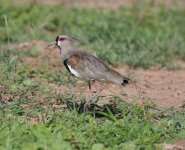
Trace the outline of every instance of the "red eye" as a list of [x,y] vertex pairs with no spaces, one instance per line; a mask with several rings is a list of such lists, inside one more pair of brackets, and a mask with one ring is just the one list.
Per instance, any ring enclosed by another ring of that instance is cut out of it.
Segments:
[[60,41],[64,41],[66,39],[64,38],[59,38]]

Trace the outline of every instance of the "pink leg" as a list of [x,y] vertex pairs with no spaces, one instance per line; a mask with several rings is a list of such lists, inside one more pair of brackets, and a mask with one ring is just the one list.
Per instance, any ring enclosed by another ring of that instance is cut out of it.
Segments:
[[98,93],[98,92],[103,90],[103,87],[100,85],[95,81],[94,80],[94,85],[96,89],[97,93]]
[[89,95],[88,100],[84,105],[84,112],[87,112],[89,108],[89,106],[93,99],[102,92],[103,89],[102,86],[101,86],[97,83],[94,81],[93,82],[94,84],[92,85],[94,85],[96,89],[96,93],[94,94],[91,88],[91,86],[89,83]]

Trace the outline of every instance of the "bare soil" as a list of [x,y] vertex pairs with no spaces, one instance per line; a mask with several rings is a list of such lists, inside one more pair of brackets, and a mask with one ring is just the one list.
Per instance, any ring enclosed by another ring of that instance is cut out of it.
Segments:
[[[97,103],[104,104],[108,102],[107,97],[115,95],[121,97],[126,101],[130,103],[136,103],[140,104],[144,103],[153,102],[160,107],[165,108],[174,107],[178,107],[185,104],[185,62],[180,62],[181,69],[177,71],[173,71],[167,70],[163,68],[143,69],[133,69],[126,67],[116,68],[116,70],[123,74],[127,74],[131,75],[134,82],[127,86],[123,87],[111,84],[104,86],[104,89],[101,95],[106,97]],[[39,69],[43,67],[46,63],[53,69],[64,69],[59,57],[59,52],[57,48],[48,48],[48,43],[41,41],[34,41],[27,43],[23,43],[19,45],[20,50],[24,50],[26,51],[35,46],[42,54],[35,58],[29,57],[22,59],[22,62],[29,67],[33,67]],[[30,0],[25,2],[27,3],[46,4],[56,6],[64,6],[71,7],[78,6],[83,7],[98,8],[111,9],[116,10],[123,6],[131,6],[142,1],[138,0],[75,0],[77,1],[69,0],[44,0],[46,1],[38,0]],[[55,87],[55,94],[63,94],[66,92],[76,92],[80,93],[84,92],[84,94],[88,95],[88,89],[86,84],[77,83],[77,86],[72,89],[66,86],[61,86],[59,87],[55,84],[50,84]],[[185,8],[185,0],[154,0],[146,1],[148,0],[143,0],[143,2],[151,2],[157,6],[163,4],[171,8],[177,5],[181,8]],[[172,144],[164,144],[164,150],[185,150],[185,140],[179,140]],[[13,0],[13,3],[17,5],[23,2],[18,0]],[[39,121],[35,120],[32,124],[34,124]],[[40,116],[39,119],[43,119]],[[4,4],[6,1],[4,0]]]
[[96,8],[111,9],[115,10],[118,9],[123,6],[131,6],[134,4],[139,4],[137,3],[143,4],[147,2],[152,4],[155,6],[162,5],[160,4],[168,6],[169,8],[173,8],[175,6],[179,6],[180,8],[184,8],[185,6],[185,1],[183,0],[74,0],[76,1],[72,0],[44,0],[46,1],[40,0],[30,0],[25,2],[18,0],[13,0],[13,3],[17,5],[17,4],[26,3],[30,3],[39,4],[43,5],[44,4],[56,6],[62,6],[73,7],[80,6],[78,7],[92,8]]
[[[132,78],[132,82],[126,86],[121,86],[110,84],[102,84],[104,89],[98,96],[104,97],[99,99],[98,105],[101,105],[109,103],[109,98],[113,96],[117,96],[129,103],[135,103],[140,104],[153,102],[159,107],[164,108],[177,107],[182,106],[185,102],[185,62],[177,62],[177,65],[181,67],[181,69],[176,71],[171,71],[164,68],[138,69],[133,69],[125,66],[118,68],[113,68],[122,74],[127,74]],[[65,69],[60,58],[60,54],[58,48],[54,47],[48,47],[49,43],[42,41],[30,41],[27,43],[23,43],[18,45],[19,49],[23,51],[28,51],[32,48],[36,48],[40,51],[40,55],[37,57],[27,57],[21,60],[23,63],[29,67],[37,69],[41,69],[47,63],[51,69],[57,70],[61,69]],[[63,95],[67,93],[71,93],[77,95],[76,102],[83,95],[89,96],[89,92],[88,88],[87,83],[84,83],[79,80],[74,87],[68,86],[59,86],[54,83],[43,83],[52,86],[56,89],[51,92],[57,95]],[[179,140],[172,144],[163,144],[163,150],[185,150],[185,140]],[[29,124],[36,124],[45,117],[40,115],[39,118],[28,121]],[[53,105],[53,107],[61,109],[67,106],[61,105]],[[93,90],[96,91],[96,89],[93,85]],[[44,99],[39,100],[44,102]]]
[[[126,86],[122,86],[104,83],[101,84],[104,90],[98,95],[104,97],[97,103],[102,104],[108,103],[109,97],[113,96],[117,96],[129,103],[135,103],[140,104],[153,102],[162,108],[179,107],[185,104],[185,62],[178,63],[181,67],[181,69],[174,71],[168,70],[164,68],[138,69],[133,69],[126,66],[114,69],[124,75],[129,75],[132,79],[130,84]],[[22,62],[29,67],[40,69],[47,63],[51,69],[59,70],[60,69],[65,69],[60,59],[60,54],[58,48],[54,47],[48,47],[49,43],[42,41],[31,41],[33,42],[19,44],[19,49],[25,51],[29,50],[34,47],[40,51],[40,55],[37,57],[26,57],[22,59]],[[56,94],[63,94],[67,92],[75,93],[80,95],[82,94],[88,95],[89,93],[88,87],[86,83],[79,82],[77,82],[75,87],[70,88],[67,86],[57,86],[56,84],[52,84],[55,88]],[[95,85],[91,90],[96,91]]]

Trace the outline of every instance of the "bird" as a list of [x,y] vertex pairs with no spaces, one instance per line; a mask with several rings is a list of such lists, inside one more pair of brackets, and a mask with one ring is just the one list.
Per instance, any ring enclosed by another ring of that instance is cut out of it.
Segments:
[[[80,50],[75,47],[73,42],[75,38],[65,35],[58,35],[55,40],[55,45],[59,48],[62,60],[64,65],[70,74],[74,76],[83,80],[87,81],[89,86],[89,91],[91,88],[91,84],[97,82],[95,81],[99,81],[112,82],[112,83],[124,86],[124,85],[129,84],[129,78],[120,74],[120,73],[111,68],[101,60],[95,56],[87,52],[83,51]],[[100,85],[96,84],[96,87],[100,87]]]

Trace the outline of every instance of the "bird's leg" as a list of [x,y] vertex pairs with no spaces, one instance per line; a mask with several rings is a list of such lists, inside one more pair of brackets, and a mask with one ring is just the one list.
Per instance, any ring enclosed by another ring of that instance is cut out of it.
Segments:
[[88,80],[89,93],[88,91],[88,93],[89,95],[87,99],[89,99],[85,102],[84,107],[84,112],[88,112],[89,108],[89,104],[91,100],[91,98],[93,95],[92,89],[91,86],[91,80]]
[[103,90],[103,87],[95,81],[93,81],[94,84],[92,85],[94,85],[96,89],[96,93],[93,95],[92,96],[89,101],[91,102],[94,98],[98,96]]
[[89,79],[88,82],[89,89],[91,89],[91,81]]
[[93,96],[93,92],[91,84],[91,80],[89,80],[88,83],[89,88],[89,92],[87,93],[89,93],[89,97],[87,98],[91,98]]
[[84,112],[87,112],[89,108],[89,106],[92,101],[98,94],[102,92],[103,89],[102,86],[97,83],[93,80],[94,85],[96,89],[96,92],[93,96],[93,92],[91,86],[91,82],[89,79],[88,83],[89,87],[89,95],[88,100],[84,105]]
[[94,85],[96,89],[96,93],[100,93],[103,89],[103,87],[95,81],[93,81]]

